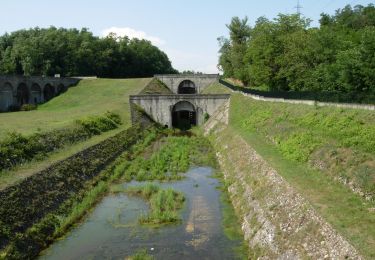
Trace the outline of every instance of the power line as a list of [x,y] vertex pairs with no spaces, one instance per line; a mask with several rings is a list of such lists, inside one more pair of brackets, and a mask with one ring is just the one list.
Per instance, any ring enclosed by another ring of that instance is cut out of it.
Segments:
[[297,1],[297,5],[295,7],[296,11],[297,9],[297,13],[300,17],[301,13],[301,9],[304,8],[300,5],[300,1],[298,0]]

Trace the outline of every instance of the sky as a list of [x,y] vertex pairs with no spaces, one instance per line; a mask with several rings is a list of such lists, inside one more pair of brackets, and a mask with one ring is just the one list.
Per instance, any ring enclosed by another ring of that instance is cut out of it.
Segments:
[[[0,34],[8,33],[16,30],[34,27],[47,27],[52,26],[70,28],[89,28],[95,35],[103,37],[110,32],[114,32],[119,35],[147,39],[166,53],[170,59],[174,68],[180,71],[191,70],[207,73],[218,73],[217,65],[219,48],[217,38],[221,36],[229,36],[226,26],[234,16],[244,17],[248,16],[251,27],[259,16],[263,16],[272,19],[280,13],[296,13],[297,0],[169,0],[62,0],[58,1],[48,0],[0,0]],[[300,0],[301,12],[304,16],[313,20],[312,26],[317,26],[321,12],[331,14],[348,4],[355,5],[367,5],[375,2],[367,0]]]

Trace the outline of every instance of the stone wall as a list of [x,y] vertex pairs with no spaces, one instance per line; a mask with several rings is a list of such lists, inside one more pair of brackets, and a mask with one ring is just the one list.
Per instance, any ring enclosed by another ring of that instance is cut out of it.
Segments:
[[[206,113],[210,116],[214,114],[217,109],[224,103],[229,101],[230,95],[225,94],[221,95],[214,95],[208,94],[210,95],[139,95],[129,96],[130,104],[135,104],[142,108],[153,120],[165,126],[172,127],[172,110],[175,104],[181,101],[186,101],[191,103],[194,107],[196,113],[197,119],[197,125],[203,124],[204,120],[204,116]],[[134,124],[135,118],[135,113],[137,112],[132,109],[132,120]]]
[[208,123],[204,127],[209,127],[212,131],[205,131],[211,133],[210,139],[214,145],[219,163],[225,179],[229,184],[228,191],[237,214],[242,222],[242,228],[246,240],[254,259],[363,259],[352,245],[318,214],[309,202],[304,198],[287,182],[240,136],[223,124],[218,118],[216,127]]
[[24,104],[37,104],[45,102],[54,97],[66,91],[69,87],[78,83],[79,79],[73,78],[44,77],[36,76],[0,76],[0,111],[8,111],[12,107],[18,107]]
[[173,93],[178,94],[178,88],[181,83],[185,80],[188,80],[193,82],[196,87],[196,93],[198,94],[202,92],[206,87],[214,83],[214,82],[218,82],[219,78],[219,74],[203,74],[199,75],[195,74],[163,74],[161,75],[155,75],[154,77],[158,79],[168,86],[167,87],[173,92]]

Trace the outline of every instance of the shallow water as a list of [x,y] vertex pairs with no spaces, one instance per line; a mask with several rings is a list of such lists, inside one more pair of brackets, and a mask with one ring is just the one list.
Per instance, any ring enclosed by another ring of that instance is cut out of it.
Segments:
[[[40,259],[123,259],[142,249],[146,249],[148,253],[158,259],[234,259],[238,257],[233,249],[241,245],[242,241],[236,240],[229,240],[224,234],[222,227],[222,212],[219,198],[221,192],[216,188],[219,184],[217,180],[210,177],[212,170],[209,166],[190,169],[186,174],[186,178],[180,181],[159,184],[164,187],[171,187],[176,190],[183,192],[186,200],[182,214],[182,223],[167,225],[157,228],[140,225],[137,221],[140,215],[148,213],[148,205],[141,199],[123,194],[109,195],[103,199],[81,225],[71,231],[64,239],[57,241],[48,249],[44,252]],[[140,185],[138,182],[123,183],[125,187],[131,185]]]

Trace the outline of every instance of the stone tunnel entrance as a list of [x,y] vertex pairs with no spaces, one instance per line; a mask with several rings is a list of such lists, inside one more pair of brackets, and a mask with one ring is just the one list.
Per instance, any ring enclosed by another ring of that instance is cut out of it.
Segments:
[[20,83],[17,89],[17,104],[20,106],[24,105],[29,103],[29,99],[30,95],[29,91],[25,83]]
[[172,125],[174,128],[178,128],[182,130],[187,130],[196,125],[196,112],[194,107],[190,102],[186,101],[180,101],[173,106],[172,111]]
[[181,82],[178,87],[178,94],[196,94],[197,92],[196,88],[195,83],[189,80],[185,80]]

